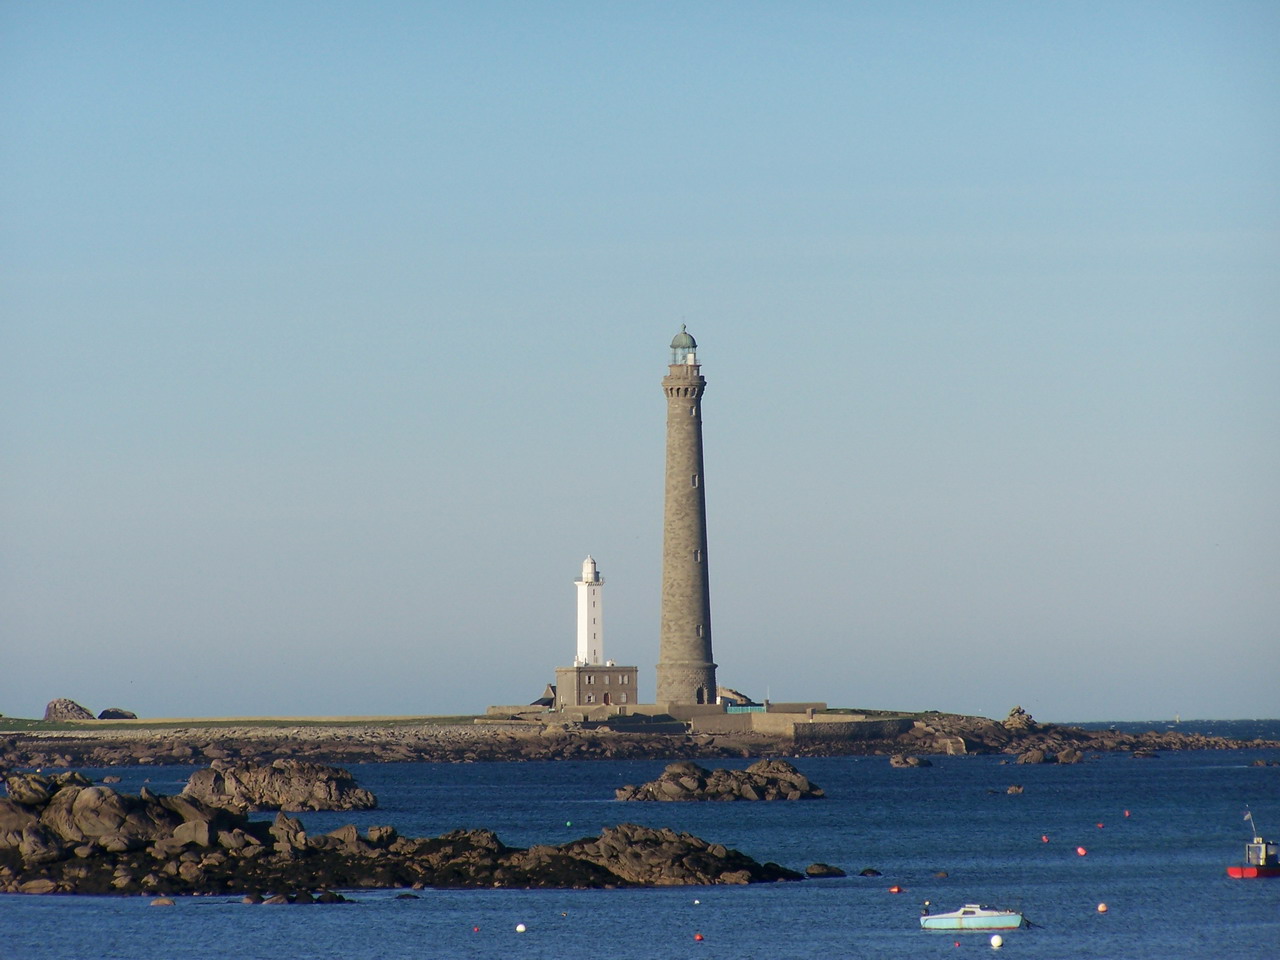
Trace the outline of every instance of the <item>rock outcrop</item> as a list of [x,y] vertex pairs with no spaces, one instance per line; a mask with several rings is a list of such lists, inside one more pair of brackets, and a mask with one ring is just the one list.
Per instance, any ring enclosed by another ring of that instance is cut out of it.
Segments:
[[115,720],[138,719],[137,714],[119,707],[111,707],[105,709],[99,713],[98,719],[103,720]]
[[94,716],[92,712],[74,701],[66,698],[59,698],[48,702],[44,716],[44,721],[94,720]]
[[1029,764],[1033,765],[1038,764],[1052,763],[1056,761],[1056,755],[1040,748],[1034,748],[1019,755],[1015,762],[1019,764]]
[[211,806],[242,813],[251,811],[282,810],[294,812],[310,810],[355,810],[376,808],[377,800],[373,793],[359,786],[348,771],[341,768],[294,760],[278,759],[269,764],[231,764],[217,760],[210,768],[198,771],[191,776],[181,795],[196,798]]
[[675,801],[800,800],[821,798],[825,795],[821,788],[812,783],[791,764],[783,760],[767,759],[756,762],[744,770],[720,769],[709,771],[687,760],[669,764],[658,779],[638,786],[628,785],[615,790],[616,799],[623,801]]
[[805,868],[805,875],[812,878],[839,878],[847,876],[846,872],[840,868],[829,864],[816,862]]
[[242,893],[265,902],[312,902],[310,891],[353,888],[440,887],[540,887],[581,888],[752,883],[802,879],[801,874],[684,833],[626,824],[560,846],[506,847],[492,831],[463,829],[432,838],[401,837],[393,827],[371,827],[362,836],[353,825],[318,836],[309,835],[298,820],[279,812],[273,821],[253,821],[245,815],[211,807],[192,797],[118,794],[104,786],[82,786],[79,781],[37,777],[11,783],[18,789],[0,801],[0,893],[110,893],[158,895]]
[[1007,730],[1018,732],[1024,732],[1035,729],[1037,725],[1030,713],[1018,705],[1013,707],[1009,714],[1002,724]]
[[55,863],[73,856],[84,860],[98,853],[114,854],[134,851],[168,841],[192,820],[215,827],[225,822],[225,813],[182,798],[154,796],[145,790],[137,796],[119,794],[107,786],[94,786],[77,772],[54,777],[35,774],[12,775],[5,780],[9,796],[0,800],[0,854],[15,850],[23,863]]
[[558,848],[532,848],[527,854],[546,851],[592,863],[630,885],[746,884],[755,882],[798,879],[801,875],[772,863],[761,865],[739,852],[685,833],[677,833],[669,829],[656,829],[630,824],[623,824],[603,831],[599,837],[576,841]]

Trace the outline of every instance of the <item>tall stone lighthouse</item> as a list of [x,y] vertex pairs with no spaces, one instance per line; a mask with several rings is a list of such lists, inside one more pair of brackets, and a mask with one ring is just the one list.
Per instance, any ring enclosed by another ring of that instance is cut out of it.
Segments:
[[672,342],[669,372],[662,382],[667,401],[665,497],[660,646],[655,700],[659,703],[707,704],[716,703],[716,667],[712,655],[701,413],[701,399],[706,386],[696,356],[697,343],[683,326]]

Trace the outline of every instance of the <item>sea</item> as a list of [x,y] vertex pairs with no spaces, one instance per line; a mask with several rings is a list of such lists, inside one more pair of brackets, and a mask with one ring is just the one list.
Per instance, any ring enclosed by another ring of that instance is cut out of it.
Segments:
[[[376,811],[300,814],[309,832],[392,823],[404,834],[427,836],[458,828],[489,828],[511,846],[563,843],[626,821],[684,831],[796,869],[821,861],[842,867],[848,877],[766,885],[575,891],[445,890],[348,892],[354,904],[252,907],[228,896],[180,897],[175,907],[151,907],[149,897],[0,896],[1,960],[116,960],[348,958],[499,958],[515,960],[700,958],[722,960],[1009,957],[1042,960],[1280,959],[1280,880],[1232,880],[1224,867],[1239,860],[1251,832],[1246,810],[1261,830],[1280,836],[1280,764],[1280,749],[1162,752],[1154,760],[1104,753],[1075,766],[1019,766],[1000,756],[934,757],[929,768],[893,769],[884,757],[796,758],[791,762],[827,792],[825,800],[763,803],[623,803],[613,800],[615,787],[656,778],[664,761],[618,761],[355,765],[351,772],[380,798]],[[974,902],[1021,909],[1034,926],[1004,933],[997,951],[989,933],[925,932],[918,927],[921,904],[928,899],[936,913]],[[177,793],[195,767],[138,767],[84,772],[123,776],[117,790]],[[1268,739],[1280,739],[1280,721],[1237,721],[1256,725]]]

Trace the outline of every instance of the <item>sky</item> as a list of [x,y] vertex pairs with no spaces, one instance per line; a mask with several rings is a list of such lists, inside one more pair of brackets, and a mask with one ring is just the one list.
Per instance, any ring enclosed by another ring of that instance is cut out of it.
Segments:
[[1277,716],[1280,640],[1280,7],[1270,2],[511,2],[49,2],[0,6],[0,713],[36,718],[55,696],[152,717],[453,714],[533,701],[575,653],[575,578],[589,553],[605,575],[605,655],[640,668],[640,696],[651,699],[658,652],[666,369],[671,337],[687,323],[708,383],[703,413],[714,649],[720,683],[764,699],[1003,716],[1017,703],[1045,721]]

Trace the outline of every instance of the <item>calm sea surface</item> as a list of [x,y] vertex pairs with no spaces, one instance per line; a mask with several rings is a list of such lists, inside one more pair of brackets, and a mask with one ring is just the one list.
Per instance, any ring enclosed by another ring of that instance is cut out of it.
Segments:
[[[397,901],[394,892],[354,892],[358,904],[330,906],[249,907],[228,898],[181,898],[175,908],[151,908],[148,898],[0,896],[0,959],[183,958],[554,958],[603,956],[618,960],[692,956],[741,960],[990,956],[988,934],[923,933],[916,917],[925,898],[939,911],[976,901],[1022,908],[1037,927],[1004,933],[1003,957],[1058,959],[1280,958],[1280,880],[1231,881],[1223,868],[1240,857],[1248,832],[1241,813],[1250,804],[1263,831],[1280,835],[1280,767],[1251,767],[1254,759],[1280,760],[1280,750],[1165,753],[1153,761],[1108,754],[1078,766],[1013,766],[996,757],[936,758],[931,769],[893,770],[885,758],[801,759],[796,766],[827,790],[826,800],[797,803],[620,804],[611,799],[614,787],[656,777],[663,762],[366,765],[352,770],[380,798],[379,811],[301,816],[309,831],[388,823],[411,835],[432,835],[460,827],[488,827],[509,844],[560,843],[624,821],[673,827],[800,870],[813,861],[833,862],[852,874],[872,866],[884,875],[761,886],[602,891],[422,891],[418,900]],[[147,776],[156,792],[177,792],[192,768],[124,769],[121,788],[134,793]],[[1019,797],[1005,793],[1016,782],[1026,789]]]

